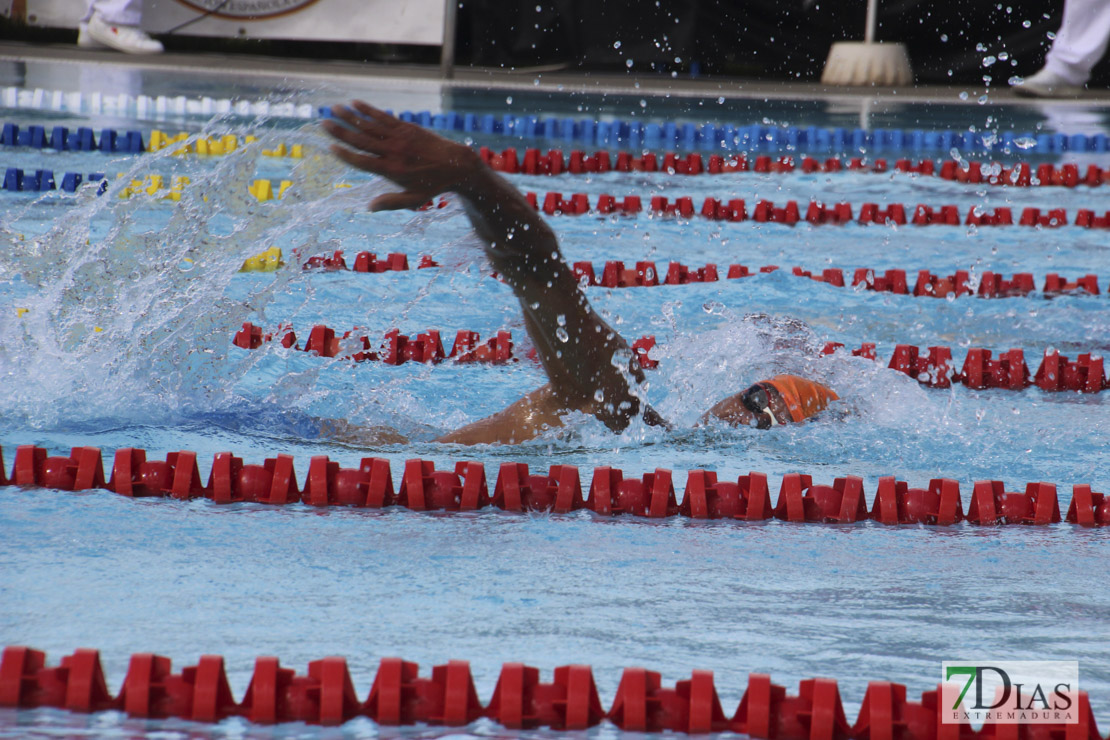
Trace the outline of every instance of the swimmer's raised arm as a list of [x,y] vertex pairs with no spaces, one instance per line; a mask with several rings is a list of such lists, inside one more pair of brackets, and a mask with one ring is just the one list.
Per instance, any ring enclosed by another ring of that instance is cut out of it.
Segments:
[[527,328],[549,377],[551,392],[562,407],[594,414],[611,429],[622,430],[640,411],[640,401],[632,393],[629,378],[641,383],[643,374],[624,339],[594,312],[562,256],[554,232],[511,183],[488,168],[472,149],[409,123],[405,123],[359,100],[349,106],[336,106],[331,110],[339,121],[324,121],[324,130],[347,146],[332,145],[333,152],[350,165],[383,176],[401,187],[401,191],[380,195],[369,204],[372,211],[416,208],[443,192],[457,192],[495,270],[505,279],[520,302]]

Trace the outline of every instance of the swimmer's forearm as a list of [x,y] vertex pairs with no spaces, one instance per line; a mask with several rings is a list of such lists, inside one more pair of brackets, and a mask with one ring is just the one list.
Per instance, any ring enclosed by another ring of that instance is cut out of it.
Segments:
[[552,391],[571,408],[588,409],[613,429],[623,429],[629,418],[639,411],[639,403],[631,391],[629,381],[642,382],[642,372],[632,358],[627,342],[593,310],[561,254],[554,232],[511,183],[483,166],[455,189],[463,199],[469,216],[496,271],[502,275],[520,301],[529,332],[550,379]]
[[456,190],[463,199],[469,218],[476,231],[486,244],[486,251],[496,271],[503,275],[513,284],[530,278],[542,278],[545,283],[549,274],[564,266],[555,235],[543,218],[535,211],[514,185],[488,168],[483,166],[474,169]]

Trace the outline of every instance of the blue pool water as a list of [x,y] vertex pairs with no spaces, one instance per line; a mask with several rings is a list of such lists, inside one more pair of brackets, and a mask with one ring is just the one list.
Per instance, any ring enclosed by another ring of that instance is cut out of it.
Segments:
[[[133,121],[3,110],[4,121],[258,135],[260,143],[219,159],[153,153],[136,157],[3,149],[4,166],[107,173],[115,181],[156,173],[191,177],[180,203],[91,193],[8,194],[0,201],[0,444],[9,467],[18,444],[37,444],[59,454],[72,446],[145,447],[155,459],[180,448],[198,451],[203,476],[213,454],[227,449],[253,463],[282,452],[294,455],[302,481],[311,455],[327,454],[349,468],[368,455],[389,458],[396,478],[408,458],[499,463],[613,465],[636,477],[657,467],[673,469],[680,489],[690,468],[714,469],[725,479],[761,470],[776,492],[783,473],[811,473],[818,482],[859,474],[870,495],[879,476],[892,474],[919,486],[938,476],[959,479],[966,502],[973,480],[1001,478],[1012,491],[1031,481],[1055,482],[1065,508],[1074,483],[1109,490],[1110,396],[930,389],[862,358],[813,356],[825,342],[876,342],[884,359],[898,343],[996,349],[1022,348],[1034,370],[1047,346],[1069,355],[1110,348],[1106,297],[935,300],[834,288],[777,272],[737,281],[637,289],[588,288],[589,299],[627,338],[658,337],[646,396],[678,429],[672,433],[637,425],[615,437],[591,419],[571,419],[567,431],[514,448],[455,448],[429,440],[498,410],[544,382],[541,369],[527,360],[508,367],[354,364],[285,350],[275,343],[250,352],[229,343],[244,320],[271,329],[290,322],[304,341],[312,324],[386,332],[511,330],[521,356],[528,342],[510,289],[492,278],[457,204],[426,213],[366,214],[363,206],[384,184],[330,160],[314,124],[233,120]],[[156,651],[188,666],[202,653],[224,654],[235,695],[241,698],[257,655],[273,654],[297,669],[326,654],[347,656],[360,698],[366,696],[379,658],[398,654],[427,668],[451,658],[470,659],[480,697],[487,701],[503,661],[523,661],[542,668],[590,662],[607,707],[624,666],[644,665],[672,684],[696,668],[713,669],[726,712],[733,712],[751,672],[767,672],[792,691],[804,677],[837,677],[851,719],[870,679],[905,683],[912,698],[936,684],[941,660],[967,657],[1077,660],[1097,717],[1110,717],[1110,592],[1104,574],[1109,535],[1073,527],[941,528],[759,524],[481,512],[454,516],[125,499],[103,492],[76,494],[0,488],[0,642],[49,650],[52,662],[82,645],[101,649],[111,689],[118,690],[131,652]],[[608,260],[825,267],[955,271],[1047,274],[1110,276],[1105,231],[1078,229],[778,225],[650,218],[552,217],[567,260]],[[757,199],[945,204],[1106,210],[1101,189],[974,187],[921,176],[862,174],[677,176],[614,173],[587,177],[512,177],[524,190],[625,194]],[[828,381],[844,398],[837,410],[807,424],[771,431],[694,426],[706,407],[752,382],[780,371],[806,371]],[[229,721],[219,727],[0,709],[0,736],[326,735],[305,727],[263,729]],[[301,272],[293,264],[274,274],[238,274],[243,259],[275,244],[287,256],[368,250],[433,256],[443,268],[379,274]],[[901,108],[890,125],[921,126],[962,115],[961,125],[1031,125],[1029,110]],[[320,438],[320,417],[396,428],[413,442],[364,448]],[[766,103],[782,124],[838,124],[836,110],[781,101]],[[258,177],[296,183],[283,200],[258,204],[245,190]],[[415,108],[413,93],[387,83],[359,93],[393,108]],[[503,100],[447,90],[442,107],[505,105]],[[307,147],[304,161],[264,157],[259,149],[283,142]],[[614,104],[580,96],[548,100],[553,110]],[[309,100],[351,90],[285,83]],[[752,321],[751,312],[801,319],[809,329]],[[145,80],[151,95],[172,88],[177,76]],[[722,120],[760,121],[737,102]],[[343,733],[373,737],[373,723],[356,720]],[[203,94],[237,92],[230,82],[215,82]],[[478,722],[467,733],[494,734],[497,726]]]

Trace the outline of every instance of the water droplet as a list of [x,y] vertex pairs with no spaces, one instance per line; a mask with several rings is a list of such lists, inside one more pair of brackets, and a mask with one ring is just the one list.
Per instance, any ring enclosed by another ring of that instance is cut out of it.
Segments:
[[621,47],[621,41],[618,40],[614,42],[613,47],[615,49],[620,49]]
[[963,100],[967,100],[969,96],[967,92],[962,90],[959,94],[959,99]]
[[634,64],[634,60],[630,58],[626,60],[626,67],[628,68],[632,68]]
[[987,103],[989,99],[987,95],[982,95],[977,99],[978,104],[983,105]]
[[558,314],[557,317],[557,324],[560,326],[566,326],[566,318],[564,314]]
[[507,96],[506,99],[506,104],[507,104],[511,105],[513,101],[513,97],[511,96]]
[[[1020,149],[1027,150],[1036,146],[1036,141],[1033,137],[1027,136],[1019,137],[1014,139],[1014,145]],[[1017,172],[1016,167],[1013,172]]]
[[603,402],[605,397],[603,390],[599,388],[595,390],[593,396],[594,400],[599,403]]
[[987,67],[992,66],[997,60],[996,56],[991,55],[987,55],[989,56],[984,57],[982,61],[982,66]]
[[564,327],[559,327],[556,331],[556,336],[559,341],[565,343],[569,341],[569,335],[567,331]]

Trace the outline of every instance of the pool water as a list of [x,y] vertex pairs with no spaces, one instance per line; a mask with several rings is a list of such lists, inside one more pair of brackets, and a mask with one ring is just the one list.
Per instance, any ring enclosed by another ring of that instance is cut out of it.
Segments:
[[[1103,353],[1110,345],[1105,296],[929,299],[836,288],[778,272],[705,284],[586,291],[591,301],[626,338],[657,337],[646,397],[677,429],[669,432],[636,424],[616,437],[591,418],[570,418],[566,429],[517,447],[459,448],[430,440],[494,412],[544,383],[509,288],[493,278],[457,202],[428,212],[367,214],[363,204],[388,186],[331,159],[316,125],[276,120],[119,121],[129,128],[259,136],[259,142],[222,157],[3,150],[5,167],[108,173],[109,193],[3,193],[0,253],[0,443],[9,467],[17,444],[38,444],[58,455],[73,446],[144,447],[155,459],[182,448],[198,452],[203,477],[213,453],[229,450],[253,464],[280,453],[293,454],[302,482],[311,456],[325,454],[351,468],[364,456],[385,457],[398,480],[406,458],[431,459],[440,469],[462,460],[527,462],[535,471],[556,464],[619,467],[629,475],[671,468],[680,494],[688,469],[714,469],[724,478],[764,471],[775,495],[781,475],[800,471],[825,484],[843,475],[861,475],[870,499],[878,477],[891,474],[920,487],[936,476],[959,479],[966,503],[974,480],[1002,479],[1010,491],[1039,480],[1057,484],[1065,511],[1073,483],[1110,489],[1107,395],[928,388],[863,357],[818,355],[825,342],[875,342],[884,360],[898,343],[952,346],[958,363],[967,347],[1022,348],[1033,371],[1044,350]],[[766,672],[792,692],[801,678],[836,677],[851,721],[869,680],[904,682],[912,698],[936,685],[940,660],[967,658],[1080,660],[1081,682],[1099,719],[1110,715],[1110,594],[1103,575],[1108,533],[1066,525],[1032,528],[834,526],[596,517],[590,513],[513,515],[493,510],[463,515],[126,499],[108,494],[6,488],[0,491],[0,642],[44,648],[53,662],[81,646],[101,648],[111,690],[118,690],[131,652],[157,651],[185,667],[203,653],[224,654],[233,691],[241,699],[257,655],[273,654],[297,669],[326,654],[347,656],[360,698],[365,697],[380,657],[398,655],[427,668],[451,658],[470,660],[480,698],[487,702],[503,661],[522,661],[542,668],[589,662],[608,707],[624,666],[660,670],[667,686],[697,668],[713,669],[726,713],[733,713],[751,672]],[[887,270],[1032,272],[1040,288],[1046,274],[1110,276],[1104,230],[727,223],[640,216],[552,216],[567,261],[703,264]],[[900,173],[687,176],[643,173],[509,178],[524,191],[628,195],[783,201],[866,202],[997,207],[1106,208],[1100,189],[978,187]],[[519,362],[504,367],[366,363],[316,357],[271,343],[253,351],[233,347],[230,339],[246,320],[269,330],[291,324],[303,343],[313,325],[402,333],[511,330]],[[695,425],[711,403],[775,372],[804,372],[829,382],[843,400],[811,423],[766,431]],[[80,717],[50,710],[0,711],[0,736],[315,735],[323,729],[133,721],[114,714]],[[411,265],[429,254],[441,267],[383,274],[301,271],[296,260],[337,251],[405,252]],[[320,418],[397,429],[411,443],[360,447],[321,436]],[[191,178],[179,202],[119,195],[119,183],[153,173]],[[774,100],[775,121],[800,125],[837,124],[836,111]],[[3,121],[100,127],[113,119],[4,109]],[[239,273],[243,259],[276,244],[289,264],[275,273]],[[954,112],[903,105],[887,124],[920,128]],[[483,112],[505,102],[446,89],[440,105]],[[582,96],[549,98],[550,110],[609,111],[615,102]],[[258,203],[246,188],[258,178],[295,183],[281,200]],[[414,100],[391,83],[358,93],[398,111]],[[699,121],[754,123],[761,117],[736,103],[721,116],[696,108]],[[287,93],[310,101],[353,91],[286,81]],[[280,143],[304,145],[301,161],[260,154]],[[964,106],[962,125],[987,126],[985,111]],[[379,728],[359,719],[340,732],[373,737]],[[234,82],[215,78],[204,94],[235,94]],[[169,72],[145,85],[170,90],[179,77]],[[998,105],[988,115],[1007,130],[1009,109]],[[493,735],[500,728],[481,721],[466,732]]]

